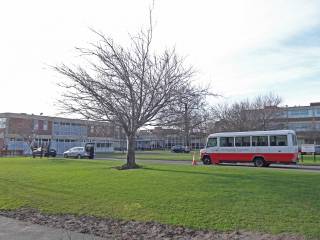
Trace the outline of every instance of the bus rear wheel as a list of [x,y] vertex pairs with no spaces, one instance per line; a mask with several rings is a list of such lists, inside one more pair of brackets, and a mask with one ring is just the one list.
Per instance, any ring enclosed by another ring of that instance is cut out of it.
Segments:
[[255,167],[262,167],[266,166],[266,163],[263,158],[259,157],[258,157],[254,159],[254,163]]
[[209,156],[204,156],[202,162],[203,160],[203,164],[208,165],[212,164],[211,163],[211,160]]

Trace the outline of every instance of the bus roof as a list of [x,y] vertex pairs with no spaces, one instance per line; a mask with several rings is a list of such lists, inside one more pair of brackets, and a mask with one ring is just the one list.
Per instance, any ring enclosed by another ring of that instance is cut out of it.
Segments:
[[272,130],[270,131],[255,131],[237,132],[225,132],[210,134],[209,137],[222,137],[231,136],[229,137],[238,136],[246,136],[251,135],[249,136],[273,135],[282,135],[290,134],[295,134],[295,131],[291,130]]

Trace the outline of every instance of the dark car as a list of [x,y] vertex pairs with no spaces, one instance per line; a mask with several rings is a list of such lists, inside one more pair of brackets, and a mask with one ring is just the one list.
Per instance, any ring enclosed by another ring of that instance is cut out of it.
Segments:
[[315,153],[316,155],[320,155],[320,145],[315,145]]
[[41,155],[45,157],[56,157],[57,154],[55,149],[51,149],[48,151],[47,149],[39,147],[39,148],[34,149],[32,153],[34,157],[36,156],[40,156],[41,158]]
[[171,148],[171,152],[178,153],[189,153],[190,151],[190,149],[186,146],[178,145],[176,145]]

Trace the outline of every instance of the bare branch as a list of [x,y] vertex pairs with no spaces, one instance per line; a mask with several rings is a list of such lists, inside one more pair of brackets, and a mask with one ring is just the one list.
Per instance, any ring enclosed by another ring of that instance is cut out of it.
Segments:
[[112,38],[106,37],[103,33],[90,29],[93,33],[97,35],[100,40],[96,43],[91,43],[89,48],[77,48],[82,57],[86,58],[90,67],[69,67],[65,65],[55,66],[54,70],[68,78],[69,82],[63,82],[60,86],[64,89],[63,98],[60,103],[67,112],[80,114],[87,119],[113,122],[123,128],[128,138],[128,154],[133,151],[133,156],[128,157],[128,164],[134,162],[134,140],[137,130],[142,127],[172,114],[168,109],[173,109],[181,99],[188,99],[201,92],[191,91],[191,78],[194,73],[191,67],[185,67],[184,59],[178,56],[175,49],[166,50],[159,54],[152,53],[151,49],[153,32],[152,19],[153,6],[149,11],[149,25],[146,31],[140,31],[136,36],[130,36],[131,44],[128,48],[119,45]]

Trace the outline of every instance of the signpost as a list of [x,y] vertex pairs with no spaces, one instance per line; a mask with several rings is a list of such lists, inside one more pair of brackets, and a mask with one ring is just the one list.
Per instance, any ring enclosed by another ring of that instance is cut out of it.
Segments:
[[315,162],[315,145],[313,144],[302,144],[301,147],[301,159],[303,162],[303,154],[308,153],[312,153],[313,155],[313,159]]
[[306,153],[314,153],[315,151],[315,145],[313,144],[302,144],[301,147],[301,152]]

